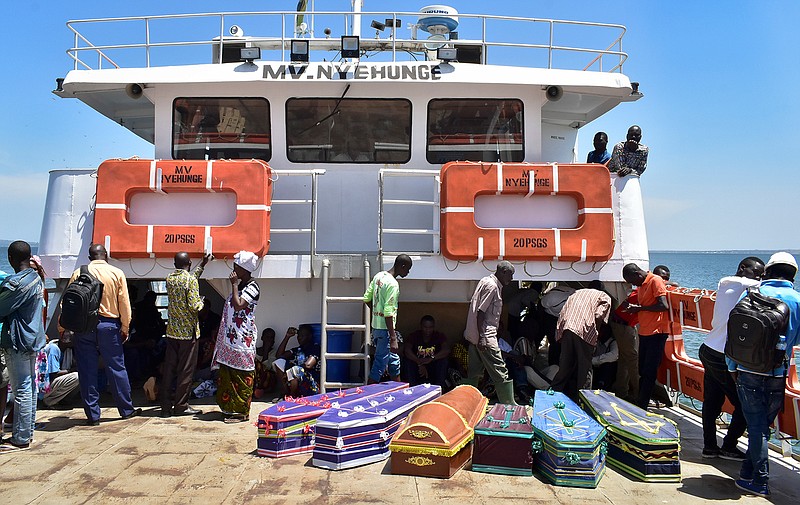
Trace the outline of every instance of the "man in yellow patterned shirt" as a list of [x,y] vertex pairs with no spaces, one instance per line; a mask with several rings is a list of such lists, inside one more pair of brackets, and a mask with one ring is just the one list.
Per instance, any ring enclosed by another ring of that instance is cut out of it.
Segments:
[[[166,284],[168,299],[168,322],[166,334],[166,347],[160,391],[162,409],[161,416],[166,417],[173,415],[194,415],[202,413],[188,404],[190,383],[193,377],[197,362],[199,330],[198,313],[203,307],[203,300],[200,296],[198,279],[202,273],[205,266],[214,257],[209,254],[204,256],[201,263],[194,273],[190,273],[192,261],[187,252],[179,252],[173,257],[176,270],[167,277]],[[171,386],[174,378],[176,382],[174,400],[171,395]]]

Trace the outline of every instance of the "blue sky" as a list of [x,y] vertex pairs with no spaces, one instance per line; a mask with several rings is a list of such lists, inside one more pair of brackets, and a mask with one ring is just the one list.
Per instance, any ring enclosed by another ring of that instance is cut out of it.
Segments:
[[[581,130],[580,150],[585,157],[595,130],[607,131],[612,143],[623,139],[628,126],[635,123],[643,128],[643,142],[651,148],[649,167],[642,180],[650,249],[704,250],[800,248],[800,238],[792,219],[800,213],[796,161],[789,156],[800,144],[795,122],[800,114],[797,84],[800,79],[800,34],[795,21],[800,18],[800,1],[701,2],[677,0],[670,2],[569,1],[565,2],[513,1],[498,2],[450,1],[462,13],[485,13],[624,24],[628,29],[622,48],[630,54],[624,73],[641,84],[642,101],[623,105]],[[60,168],[95,168],[106,158],[133,156],[153,157],[152,147],[76,100],[61,99],[52,94],[56,77],[64,76],[73,66],[64,52],[73,42],[64,22],[71,19],[195,12],[293,9],[296,1],[160,1],[116,2],[85,0],[78,2],[16,2],[13,22],[7,23],[6,41],[11,41],[2,83],[4,121],[0,121],[0,183],[4,194],[0,201],[0,238],[38,240],[49,170]],[[427,2],[366,0],[365,10],[399,9],[416,10]],[[343,10],[350,2],[317,0],[317,9]]]

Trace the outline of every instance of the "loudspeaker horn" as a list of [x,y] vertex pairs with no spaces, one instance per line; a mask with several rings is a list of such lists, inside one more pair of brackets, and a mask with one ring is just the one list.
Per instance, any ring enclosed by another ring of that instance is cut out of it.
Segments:
[[139,84],[135,83],[131,83],[126,86],[125,91],[128,96],[133,99],[138,99],[142,97],[143,91],[143,86]]
[[563,89],[559,86],[551,85],[546,88],[546,96],[549,101],[557,101],[561,99],[563,95]]

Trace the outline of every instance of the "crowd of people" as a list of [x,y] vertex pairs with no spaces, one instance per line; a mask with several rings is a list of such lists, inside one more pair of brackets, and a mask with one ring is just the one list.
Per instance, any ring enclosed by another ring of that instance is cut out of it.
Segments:
[[[271,327],[258,334],[255,314],[261,291],[252,275],[260,260],[253,252],[237,252],[229,278],[231,290],[218,317],[199,293],[199,279],[212,256],[207,254],[195,270],[187,252],[174,255],[175,270],[166,278],[169,319],[164,323],[149,293],[132,311],[125,273],[108,263],[106,250],[100,243],[89,246],[89,265],[75,271],[68,286],[84,283],[86,274],[101,286],[93,318],[83,330],[61,329],[59,340],[46,341],[44,271],[28,244],[18,240],[9,246],[8,259],[15,272],[0,283],[0,373],[0,389],[10,384],[14,403],[7,409],[7,394],[0,395],[0,412],[4,413],[12,434],[0,442],[0,453],[27,449],[33,441],[38,402],[49,408],[79,393],[88,426],[100,424],[100,383],[103,376],[122,420],[142,415],[142,408],[133,405],[127,362],[152,367],[148,333],[158,334],[163,324],[163,357],[158,364],[158,400],[162,417],[202,414],[188,402],[192,395],[214,394],[226,423],[248,421],[251,401],[277,386],[284,395],[297,397],[318,393],[321,349],[310,324],[288,329],[275,350],[276,332]],[[412,271],[412,258],[401,253],[389,270],[376,273],[362,299],[371,309],[373,364],[366,378],[372,383],[388,379],[441,385],[444,390],[460,383],[472,384],[506,404],[528,403],[534,390],[552,388],[576,399],[580,388],[603,388],[645,409],[658,405],[657,374],[671,328],[666,286],[671,285],[669,268],[660,264],[649,273],[634,263],[625,264],[621,276],[634,288],[618,299],[598,279],[587,283],[513,283],[515,268],[509,261],[499,261],[495,271],[479,281],[469,302],[463,338],[449,339],[438,330],[433,315],[422,316],[418,328],[403,340],[397,330],[400,283]],[[698,352],[705,369],[703,407],[704,457],[743,461],[738,487],[759,496],[769,495],[767,446],[771,424],[782,404],[788,363],[793,347],[800,343],[800,294],[792,287],[798,267],[791,253],[775,253],[766,264],[756,256],[742,259],[735,275],[719,280],[711,330]],[[785,303],[788,316],[782,333],[779,366],[766,370],[736,361],[726,347],[730,311],[754,290]],[[728,432],[718,446],[716,424],[726,398],[734,407]],[[125,352],[134,317],[140,344]],[[749,442],[746,454],[736,446],[746,430]],[[62,317],[71,309],[62,302],[62,313]]]
[[[468,346],[467,375],[461,383],[476,385],[490,381],[499,403],[516,404],[530,386],[537,389],[552,388],[576,399],[580,388],[603,388],[645,409],[657,406],[657,375],[672,328],[667,300],[667,285],[675,286],[669,268],[660,264],[649,273],[634,263],[625,264],[622,277],[634,288],[620,301],[611,296],[600,281],[591,281],[585,288],[559,284],[544,290],[539,282],[505,297],[516,270],[509,261],[499,261],[495,272],[480,280],[470,300],[464,336]],[[700,349],[700,358],[705,367],[703,407],[703,458],[721,458],[743,462],[735,486],[757,496],[769,496],[768,444],[771,425],[783,404],[786,376],[794,346],[800,344],[800,294],[793,287],[799,265],[790,253],[778,252],[766,264],[756,256],[742,259],[735,275],[719,280],[711,330]],[[733,308],[747,299],[754,290],[769,299],[768,307],[783,301],[786,320],[780,328],[779,344],[767,353],[771,362],[745,365],[733,358],[737,352],[725,350]],[[363,299],[371,305],[378,349],[369,380],[378,380],[387,372],[394,379],[399,371],[399,338],[395,330],[399,292],[397,278],[407,276],[411,268],[411,258],[401,254],[391,269],[376,275]],[[433,318],[425,315],[421,322],[421,334],[428,336],[421,347],[416,338],[404,354],[411,372],[415,366],[426,366],[425,376],[440,377],[430,366],[432,360],[446,356],[449,349],[442,336],[434,336]],[[735,409],[721,448],[717,443],[716,421],[727,397]],[[736,446],[747,429],[749,447],[745,453]],[[514,334],[508,332],[501,321],[505,304],[509,329],[513,328]],[[537,359],[540,346],[548,349]],[[443,342],[439,347],[428,347],[433,342]]]

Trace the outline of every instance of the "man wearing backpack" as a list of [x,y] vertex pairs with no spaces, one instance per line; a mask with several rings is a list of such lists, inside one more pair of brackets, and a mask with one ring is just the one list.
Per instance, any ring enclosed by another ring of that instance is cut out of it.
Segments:
[[[127,340],[131,316],[131,309],[126,279],[124,273],[119,269],[107,263],[107,252],[104,246],[99,244],[92,244],[89,248],[89,258],[88,273],[103,284],[96,325],[90,327],[84,332],[77,332],[74,338],[74,344],[79,376],[80,388],[88,425],[97,427],[101,413],[98,401],[98,370],[99,354],[103,359],[112,395],[121,417],[127,419],[141,414],[142,409],[133,407],[131,397],[131,389],[124,361],[123,344]],[[76,269],[69,282],[74,282],[81,274],[81,269]]]
[[[727,371],[724,349],[728,337],[727,328],[729,314],[739,300],[746,289],[757,285],[764,272],[764,262],[756,257],[747,257],[740,261],[736,274],[722,278],[718,284],[712,322],[712,328],[699,350],[699,356],[704,368],[702,416],[704,445],[702,452],[702,458],[719,458],[742,461],[746,455],[737,448],[738,439],[745,433],[746,425],[734,380]],[[722,411],[726,397],[733,407],[732,418],[721,447],[717,446],[716,429],[716,421]]]
[[[774,421],[784,402],[784,392],[788,363],[794,346],[800,344],[800,293],[794,290],[793,284],[798,268],[795,258],[787,252],[778,252],[771,256],[765,267],[764,279],[757,290],[762,295],[778,300],[786,305],[782,310],[770,309],[772,319],[783,319],[780,326],[785,326],[785,339],[779,339],[780,347],[768,350],[768,359],[783,363],[778,366],[769,365],[766,371],[758,371],[742,366],[729,356],[734,353],[730,343],[735,339],[734,328],[729,324],[726,350],[728,369],[735,377],[743,414],[747,423],[748,443],[747,457],[743,462],[739,477],[734,483],[739,489],[758,496],[769,496],[768,441],[770,437],[770,424]],[[750,293],[746,292],[731,314],[729,322],[733,320],[739,306]],[[784,310],[788,306],[788,316]]]

